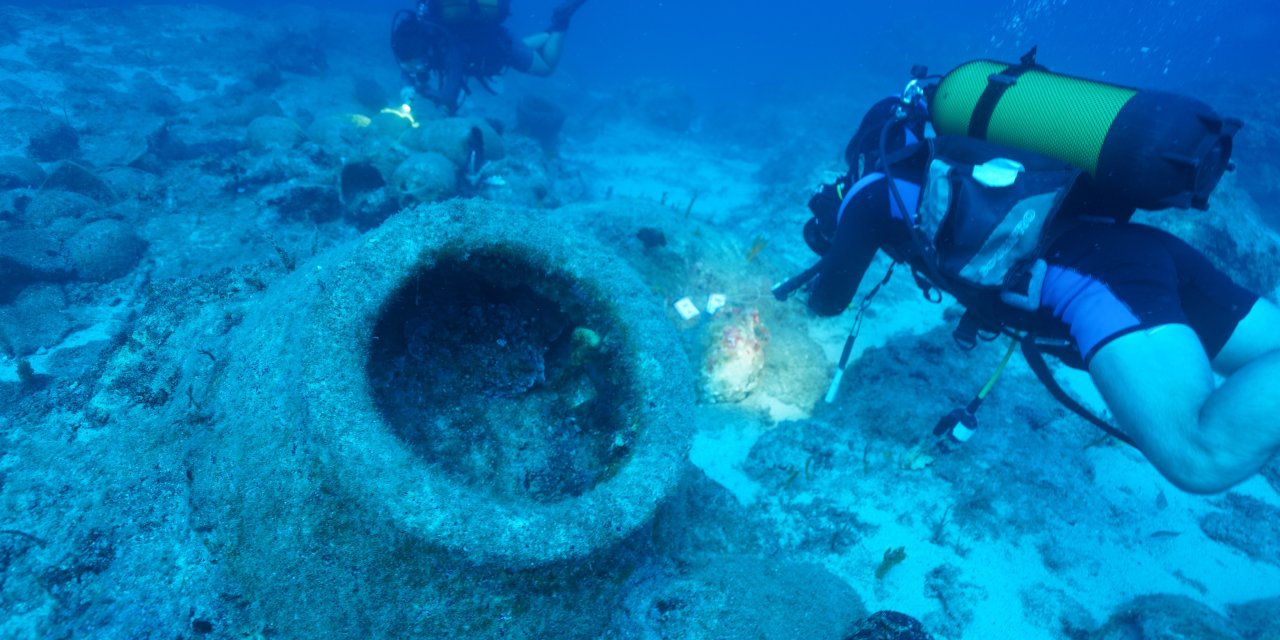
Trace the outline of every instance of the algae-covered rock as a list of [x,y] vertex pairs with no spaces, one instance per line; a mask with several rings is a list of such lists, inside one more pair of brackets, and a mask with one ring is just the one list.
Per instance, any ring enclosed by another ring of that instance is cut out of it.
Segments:
[[22,220],[28,225],[39,228],[47,227],[57,220],[67,218],[83,218],[88,214],[101,208],[98,202],[82,194],[59,190],[42,190],[33,195],[22,211]]
[[456,117],[423,122],[416,128],[404,133],[399,142],[408,148],[420,152],[434,152],[442,154],[459,167],[467,167],[471,164],[473,150],[478,156],[476,162],[481,165],[485,162],[500,160],[505,156],[505,146],[502,139],[490,124],[482,119]]
[[19,156],[0,156],[0,190],[4,190],[39,187],[43,182],[46,176],[45,172],[39,165],[27,158]]
[[43,186],[44,189],[57,190],[79,194],[93,200],[102,205],[109,205],[117,200],[116,194],[105,181],[88,168],[74,162],[64,162],[49,175]]
[[101,172],[99,176],[106,185],[118,198],[127,199],[146,199],[157,194],[160,182],[154,174],[130,167],[111,167]]
[[283,220],[309,220],[315,222],[328,222],[338,218],[343,214],[338,190],[328,185],[297,184],[291,181],[268,191],[267,204],[275,209]]
[[176,115],[182,105],[182,101],[169,87],[157,82],[151,74],[139,71],[130,78],[128,85],[128,92],[132,99],[131,101],[136,107],[160,116],[169,117]]
[[414,130],[414,121],[404,113],[391,110],[382,110],[370,118],[369,131],[371,136],[384,144],[396,140]]
[[301,142],[303,138],[302,130],[295,122],[287,118],[278,116],[261,116],[254,119],[248,126],[247,143],[250,149],[259,153],[291,149]]
[[1200,518],[1200,528],[1208,537],[1221,543],[1235,548],[1252,558],[1275,565],[1280,565],[1280,509],[1269,503],[1240,493],[1227,493],[1217,504],[1221,510],[1207,513]]
[[160,116],[140,111],[125,112],[107,111],[103,113],[90,114],[86,118],[86,141],[78,157],[96,167],[127,166],[142,162],[150,150],[150,143],[167,127],[166,119]]
[[1190,638],[1201,640],[1245,640],[1231,626],[1227,620],[1204,604],[1184,596],[1159,594],[1139,596],[1119,607],[1104,626],[1090,636],[1090,640],[1179,640]]
[[43,230],[14,230],[0,234],[0,280],[17,281],[28,279],[35,281],[44,280],[64,280],[72,274],[67,262],[63,255],[61,242],[53,234]]
[[458,185],[457,166],[442,154],[431,152],[412,155],[403,161],[396,169],[392,178],[392,184],[399,195],[400,203],[404,205],[435,202],[449,198],[456,194]]
[[68,302],[59,284],[44,283],[26,287],[10,304],[0,306],[0,345],[6,345],[14,356],[20,357],[34,353],[40,349],[55,346],[72,329],[72,319],[64,312]]
[[331,114],[316,119],[307,129],[307,136],[309,140],[332,152],[336,152],[345,149],[355,149],[359,147],[370,131],[371,119],[366,116],[355,114]]
[[275,117],[284,118],[284,113],[279,103],[268,95],[260,93],[250,93],[246,95],[233,95],[218,100],[216,116],[218,123],[235,126],[247,126],[259,117]]
[[1280,619],[1280,597],[1274,597],[1233,605],[1228,608],[1232,625],[1242,637],[1253,640],[1280,640],[1280,628],[1277,624]]
[[32,108],[5,108],[0,111],[0,149],[10,149],[5,153],[12,154],[21,149],[25,149],[26,155],[37,162],[53,162],[62,160],[75,154],[79,148],[79,137],[66,118],[49,112]]
[[106,282],[127,274],[135,266],[146,247],[146,243],[136,235],[131,225],[118,220],[105,219],[90,223],[65,242],[64,249],[68,263],[74,270],[78,279],[91,282]]
[[926,631],[920,621],[903,613],[889,610],[882,610],[874,613],[858,623],[853,633],[844,640],[932,640],[932,636]]
[[30,157],[40,162],[53,162],[63,160],[73,156],[80,150],[79,135],[74,128],[63,122],[52,122],[31,132],[27,147]]
[[842,640],[866,611],[858,596],[850,586],[820,566],[769,559],[727,556],[718,558],[683,575],[640,586],[620,612],[617,627],[620,637],[631,638],[747,639],[754,638],[793,638]]

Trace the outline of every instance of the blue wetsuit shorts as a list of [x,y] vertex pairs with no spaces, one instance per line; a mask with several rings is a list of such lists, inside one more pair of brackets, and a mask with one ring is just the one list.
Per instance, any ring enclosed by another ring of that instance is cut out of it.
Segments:
[[1259,296],[1241,287],[1194,248],[1169,233],[1141,224],[1098,222],[1074,227],[1053,241],[1045,257],[1049,265],[1042,291],[1042,312],[1053,315],[1049,322],[1057,324],[1057,329],[1070,335],[1085,365],[1102,346],[1128,333],[1166,324],[1184,324],[1194,329],[1210,359],[1215,357],[1257,301]]

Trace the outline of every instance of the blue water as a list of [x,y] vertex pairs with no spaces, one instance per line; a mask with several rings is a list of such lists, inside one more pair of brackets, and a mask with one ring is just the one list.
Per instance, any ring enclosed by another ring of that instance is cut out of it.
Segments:
[[[642,77],[658,77],[684,84],[707,104],[776,99],[797,94],[828,91],[895,74],[905,77],[912,64],[923,64],[940,73],[976,56],[1014,61],[1034,44],[1040,46],[1040,61],[1056,71],[1148,88],[1189,91],[1212,90],[1223,79],[1241,82],[1274,77],[1280,68],[1272,38],[1280,25],[1280,5],[1270,0],[976,0],[961,2],[906,0],[879,3],[842,0],[783,2],[708,0],[590,0],[575,19],[563,70],[591,86],[607,88]],[[558,0],[515,0],[509,26],[518,34],[542,29]],[[387,15],[413,2],[332,0],[308,5]],[[56,0],[26,4],[48,7],[153,4]],[[216,3],[253,13],[262,4],[248,0],[223,0]]]
[[[1173,89],[1189,84],[1205,84],[1224,76],[1274,76],[1278,66],[1270,38],[1280,24],[1280,7],[1264,0],[1135,0],[1127,3],[1104,0],[977,0],[966,2],[919,0],[878,3],[834,0],[789,3],[692,0],[684,2],[595,0],[582,10],[565,69],[600,83],[642,75],[656,75],[684,82],[701,92],[733,100],[773,93],[824,91],[889,72],[905,75],[913,63],[926,64],[939,73],[976,56],[1015,60],[1033,45],[1040,45],[1041,62],[1058,71],[1151,88]],[[517,27],[535,28],[554,2],[523,2],[512,22]]]

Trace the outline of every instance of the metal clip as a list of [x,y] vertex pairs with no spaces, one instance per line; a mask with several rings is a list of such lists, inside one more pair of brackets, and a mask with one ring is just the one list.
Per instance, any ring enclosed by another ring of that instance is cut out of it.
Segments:
[[1042,259],[1037,259],[1032,265],[1029,272],[1030,277],[1025,295],[1014,291],[1006,290],[1001,291],[1000,296],[1003,302],[1015,308],[1029,312],[1034,312],[1040,308],[1043,285],[1047,269],[1047,263]]

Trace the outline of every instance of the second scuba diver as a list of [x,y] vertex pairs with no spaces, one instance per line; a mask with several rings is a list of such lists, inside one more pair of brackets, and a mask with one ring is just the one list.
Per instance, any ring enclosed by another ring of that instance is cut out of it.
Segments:
[[402,10],[396,14],[392,28],[391,47],[406,84],[400,95],[407,105],[418,95],[452,113],[458,110],[466,94],[470,93],[469,80],[475,80],[488,90],[488,81],[508,68],[536,76],[550,76],[559,64],[562,55],[564,38],[573,16],[587,0],[566,0],[553,13],[551,21],[546,30],[519,40],[502,24],[510,14],[510,0],[419,0],[416,11]]

